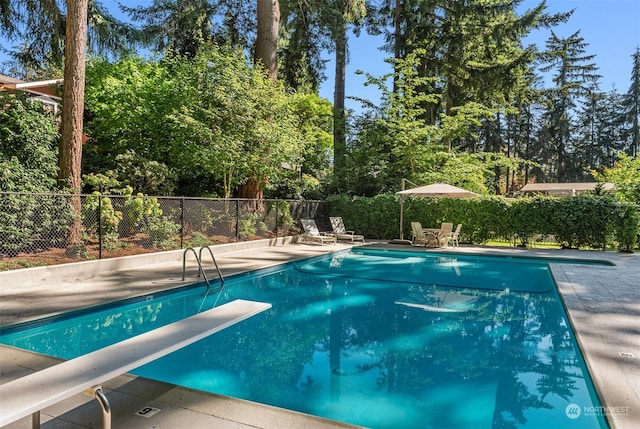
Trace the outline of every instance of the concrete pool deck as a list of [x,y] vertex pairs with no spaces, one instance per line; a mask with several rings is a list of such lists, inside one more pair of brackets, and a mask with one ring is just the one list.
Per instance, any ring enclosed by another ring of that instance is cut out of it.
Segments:
[[[640,420],[640,254],[625,254],[613,252],[502,248],[462,247],[435,250],[453,253],[471,253],[607,260],[616,265],[550,264],[603,405],[604,410],[584,410],[589,412],[606,413],[612,428],[637,428]],[[63,266],[34,268],[0,273],[0,326],[31,320],[70,310],[173,288],[202,280],[196,277],[197,269],[193,256],[187,257],[186,280],[182,281],[182,250],[110,260],[84,262]],[[213,395],[124,374],[103,386],[112,405],[114,428],[250,428],[322,428],[351,426],[289,411],[236,399]],[[342,243],[332,246],[292,244],[285,240],[260,244],[212,247],[224,276],[352,247]],[[101,427],[101,411],[96,402],[87,396],[79,395],[42,411],[43,428],[84,428]],[[54,364],[59,360],[0,345],[0,385]],[[135,414],[146,406],[163,410],[148,418]],[[13,429],[30,427],[30,419],[24,419],[6,427]],[[210,278],[216,277],[205,256],[205,268]],[[430,252],[434,250],[413,247],[412,250]],[[370,246],[395,247],[371,242]]]

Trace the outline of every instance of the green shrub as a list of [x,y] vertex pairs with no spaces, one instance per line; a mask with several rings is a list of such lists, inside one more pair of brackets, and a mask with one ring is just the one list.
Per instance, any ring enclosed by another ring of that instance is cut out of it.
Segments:
[[[73,217],[66,195],[35,195],[41,193],[58,192],[56,180],[58,167],[57,158],[59,136],[58,132],[59,126],[55,115],[43,107],[41,103],[30,100],[23,93],[13,94],[6,91],[0,91],[0,190],[4,192],[23,192],[31,194],[0,194],[0,254],[14,255],[21,252],[35,252],[44,248],[54,246],[64,246]],[[44,236],[51,240],[42,240]]]
[[275,211],[276,215],[276,220],[275,220],[277,228],[281,230],[287,231],[295,225],[295,222],[292,216],[291,211],[290,205],[288,201],[281,200],[277,201],[270,202],[267,206],[265,217],[267,217]]
[[118,238],[118,227],[123,218],[122,212],[114,209],[111,198],[101,196],[99,192],[94,192],[91,196],[87,196],[82,206],[82,216],[83,224],[88,234],[97,237],[99,233],[99,229],[101,229],[103,243],[113,248],[113,242],[117,242]]
[[194,247],[192,248],[207,246],[212,244],[212,241],[205,235],[197,231],[192,231],[189,238],[186,242],[186,247]]
[[14,256],[21,252],[32,253],[50,247],[65,247],[68,234],[73,218],[73,214],[67,195],[13,194],[0,194],[0,254]]
[[256,226],[258,222],[259,216],[256,212],[249,213],[245,213],[241,218],[238,225],[238,234],[241,239],[251,239],[255,236],[257,232],[257,228]]
[[167,250],[174,248],[177,240],[176,236],[181,229],[180,225],[171,221],[167,216],[162,216],[160,217],[156,217],[150,218],[142,230],[149,235],[150,242],[151,246]]
[[612,215],[612,223],[614,235],[618,250],[626,252],[633,252],[634,247],[640,248],[640,207],[624,203],[617,203],[615,209]]
[[198,231],[204,233],[212,233],[216,224],[224,218],[223,214],[219,211],[212,208],[204,203],[197,202],[195,203],[191,203],[185,207],[185,224],[188,224],[193,231]]
[[[632,203],[621,202],[610,196],[583,195],[563,198],[545,196],[511,199],[496,197],[469,199],[439,198],[406,198],[404,202],[403,231],[405,238],[411,235],[410,222],[416,221],[427,227],[434,227],[445,221],[463,225],[460,241],[471,244],[482,244],[493,238],[512,239],[519,245],[528,245],[531,240],[539,236],[547,237],[553,235],[564,248],[591,248],[602,249],[613,246],[622,251],[632,251],[637,242],[640,225],[638,207]],[[342,216],[347,228],[356,230],[369,238],[390,239],[399,237],[400,200],[396,195],[380,195],[371,198],[336,195],[328,198],[330,216]]]
[[123,210],[124,219],[126,220],[125,231],[125,235],[132,235],[144,220],[153,217],[161,216],[163,213],[157,198],[151,197],[145,197],[142,193],[138,193],[135,198],[129,194],[124,203]]

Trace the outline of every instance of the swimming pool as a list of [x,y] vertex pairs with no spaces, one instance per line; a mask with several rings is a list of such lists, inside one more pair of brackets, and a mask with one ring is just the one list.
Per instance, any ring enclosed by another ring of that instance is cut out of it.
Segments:
[[227,278],[221,296],[199,285],[37,322],[1,329],[0,342],[63,358],[71,358],[190,315],[214,305],[240,298],[272,302],[273,309],[133,372],[139,375],[206,391],[238,397],[374,428],[440,428],[525,427],[606,428],[603,416],[571,415],[570,406],[600,406],[545,260],[382,250],[360,248]]

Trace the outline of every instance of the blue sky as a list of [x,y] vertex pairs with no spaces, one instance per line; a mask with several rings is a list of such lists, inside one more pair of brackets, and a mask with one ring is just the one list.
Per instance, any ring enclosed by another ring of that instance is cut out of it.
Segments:
[[[575,8],[574,13],[568,22],[554,28],[555,34],[561,38],[568,37],[580,29],[580,36],[588,43],[585,54],[596,55],[593,61],[599,68],[598,73],[603,76],[601,80],[601,90],[608,92],[615,86],[617,92],[624,93],[629,89],[632,67],[632,60],[631,56],[640,45],[640,0],[547,0],[547,13],[567,12]],[[347,75],[346,90],[347,96],[356,96],[374,101],[379,99],[379,93],[374,88],[364,87],[365,77],[352,74],[359,69],[364,70],[376,76],[381,76],[390,71],[389,65],[382,60],[389,55],[378,50],[383,40],[367,36],[358,38],[351,37],[349,41],[350,61],[347,67]],[[330,61],[327,65],[326,74],[328,78],[321,87],[320,95],[333,102],[334,61]],[[538,45],[542,49],[550,34],[550,30],[542,30],[534,31],[525,42]],[[537,6],[542,0],[525,0],[520,7],[522,12]],[[359,103],[347,101],[347,108],[359,109]]]
[[[615,87],[619,93],[628,91],[632,67],[632,55],[640,44],[640,0],[547,0],[547,11],[551,13],[564,12],[575,9],[570,21],[553,29],[560,38],[569,36],[578,30],[588,45],[585,53],[596,55],[594,60],[602,76],[601,87],[602,91],[608,91]],[[347,67],[347,75],[346,90],[347,96],[357,96],[375,101],[379,99],[379,94],[374,88],[364,87],[365,77],[353,74],[358,69],[364,70],[376,76],[381,76],[390,70],[389,65],[383,61],[388,55],[379,51],[382,40],[363,33],[359,38],[351,37],[349,41],[350,61]],[[333,102],[334,62],[329,60],[325,73],[328,79],[321,85],[320,95]],[[539,30],[530,36],[527,42],[537,44],[542,48],[550,34],[549,30]],[[118,17],[117,1],[111,0],[102,0],[102,4]],[[121,0],[120,2],[131,6],[151,4],[151,0]],[[536,6],[542,0],[525,0],[521,6],[523,12]],[[347,107],[355,109],[359,108],[359,103],[347,100]],[[328,53],[326,58],[331,59],[333,55]],[[5,60],[0,55],[0,62]],[[7,44],[3,39],[0,43]]]

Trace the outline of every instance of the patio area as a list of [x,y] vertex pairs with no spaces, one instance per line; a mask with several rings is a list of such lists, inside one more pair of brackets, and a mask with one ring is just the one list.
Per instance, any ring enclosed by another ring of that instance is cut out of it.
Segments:
[[[612,428],[635,428],[640,420],[640,276],[640,255],[612,252],[470,247],[430,249],[415,248],[411,250],[428,252],[471,253],[607,260],[615,265],[551,264],[551,268],[603,404],[603,409],[591,411],[606,413]],[[156,254],[6,272],[0,273],[0,326],[34,319],[61,312],[172,288],[197,281],[197,266],[193,258],[187,258],[186,279],[182,281],[183,250]],[[299,427],[318,428],[351,426],[299,413],[226,397],[204,393],[123,374],[104,386],[113,408],[113,426],[120,428],[151,428],[200,427],[237,428],[259,427],[264,428]],[[224,276],[348,248],[352,244],[320,245],[294,244],[284,240],[252,245],[257,247],[218,246],[213,249]],[[69,428],[98,427],[102,424],[100,407],[88,396],[79,395],[42,411],[43,426],[47,428]],[[56,364],[58,360],[0,345],[0,384]],[[158,408],[162,411],[147,419],[136,412],[146,407]],[[30,419],[24,419],[6,427],[13,428],[30,428]],[[385,243],[368,243],[369,246],[394,247]]]

